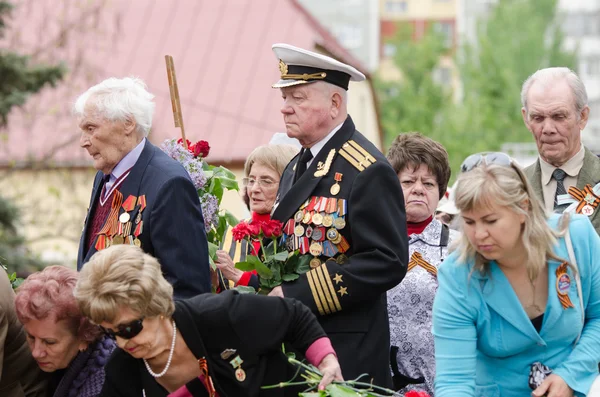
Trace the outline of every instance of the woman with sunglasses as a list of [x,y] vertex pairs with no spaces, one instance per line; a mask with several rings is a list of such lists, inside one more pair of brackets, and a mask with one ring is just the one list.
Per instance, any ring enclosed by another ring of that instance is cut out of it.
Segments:
[[288,343],[295,349],[304,353],[310,363],[318,367],[324,377],[318,387],[323,388],[333,380],[341,380],[341,371],[330,341],[310,310],[298,301],[229,291],[218,294],[203,294],[190,299],[174,302],[172,297],[173,287],[163,278],[158,261],[135,246],[122,245],[110,247],[95,254],[82,270],[75,294],[82,312],[116,338],[119,348],[106,367],[106,381],[101,396],[110,397],[218,396],[223,397],[254,396],[298,396],[298,389],[291,387],[262,390],[260,386],[277,384],[292,379],[295,371],[281,350],[282,343]]
[[73,293],[79,275],[75,270],[60,266],[50,266],[39,272],[30,275],[19,288],[15,300],[16,313],[26,332],[26,338],[33,357],[42,371],[50,373],[47,395],[57,397],[94,397],[99,395],[104,382],[104,367],[115,347],[114,341],[104,336],[99,327],[93,324],[81,314]]
[[[585,396],[598,373],[598,363],[600,359],[600,239],[586,216],[579,215],[547,218],[542,206],[520,168],[504,153],[470,155],[464,162],[455,189],[455,203],[460,212],[463,234],[458,241],[456,249],[444,262],[438,272],[439,287],[433,309],[433,326],[437,370],[435,386],[436,397],[459,396],[484,396],[521,397],[526,395],[556,397]],[[573,260],[568,252],[571,245],[574,252]],[[572,244],[567,243],[566,232]]]
[[[258,224],[262,222],[268,222],[275,202],[280,179],[284,169],[291,159],[298,153],[298,149],[290,145],[273,144],[258,147],[251,152],[245,163],[243,183],[244,194],[248,199],[248,203],[252,219],[245,221],[251,224]],[[223,245],[217,252],[218,261],[214,261],[219,271],[214,275],[218,278],[214,283],[218,292],[232,288],[237,285],[250,286],[258,290],[259,285],[257,272],[244,272],[235,268],[235,263],[244,261],[247,254],[257,255],[260,248],[260,242],[249,245],[246,240],[234,241],[232,234],[232,226],[226,232]]]

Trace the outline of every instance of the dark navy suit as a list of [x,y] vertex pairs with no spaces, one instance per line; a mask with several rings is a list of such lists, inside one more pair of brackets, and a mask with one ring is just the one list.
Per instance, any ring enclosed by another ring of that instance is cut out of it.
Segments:
[[[143,151],[127,177],[119,187],[124,199],[131,195],[138,197],[145,194],[146,207],[142,212],[143,231],[139,236],[142,249],[159,260],[165,277],[174,287],[174,295],[178,298],[186,298],[210,291],[210,272],[207,241],[199,199],[195,188],[184,168],[147,140]],[[80,242],[77,265],[79,271],[95,252],[95,236],[89,251],[86,245],[86,236],[103,184],[103,172],[98,172],[95,178],[89,208]],[[139,204],[130,213],[131,219],[135,219],[140,208]],[[119,214],[126,211],[121,207]]]

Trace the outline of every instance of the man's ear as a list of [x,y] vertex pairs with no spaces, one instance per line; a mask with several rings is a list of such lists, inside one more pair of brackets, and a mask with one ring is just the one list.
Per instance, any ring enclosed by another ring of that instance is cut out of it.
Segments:
[[131,117],[127,117],[127,118],[124,123],[124,128],[126,135],[130,135],[136,131],[137,124],[135,120]]
[[580,116],[579,125],[579,129],[582,130],[584,129],[586,125],[588,120],[589,114],[590,109],[589,106],[585,106],[583,110],[581,112],[579,116]]
[[522,106],[521,113],[522,111],[522,116],[524,123],[529,131],[531,131],[530,127],[529,126],[528,117],[526,109],[523,107]]
[[342,104],[342,97],[339,93],[334,91],[331,97],[331,115],[334,120],[338,115],[339,115]]

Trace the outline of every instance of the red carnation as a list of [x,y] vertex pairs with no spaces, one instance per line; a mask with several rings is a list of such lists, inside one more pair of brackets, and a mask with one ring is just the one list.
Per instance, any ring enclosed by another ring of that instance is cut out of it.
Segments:
[[258,223],[249,223],[248,226],[249,233],[250,237],[255,238],[255,239],[259,237],[260,231],[260,224]]
[[186,145],[183,145],[183,140],[181,137],[177,142],[177,143],[182,145],[187,149],[190,150],[191,146],[191,142],[190,141],[186,139]]
[[266,222],[262,222],[261,225],[262,231],[265,237],[270,238],[275,238],[281,236],[283,226],[281,222],[277,220],[273,219]]
[[431,397],[425,392],[420,392],[412,390],[412,391],[407,392],[404,396],[407,397]]
[[195,157],[199,157],[206,158],[208,155],[210,151],[210,147],[208,142],[203,140],[200,140],[195,144],[190,147],[190,150],[194,156]]
[[240,222],[239,224],[232,228],[232,234],[234,239],[239,242],[251,234],[250,229],[248,224],[244,222]]

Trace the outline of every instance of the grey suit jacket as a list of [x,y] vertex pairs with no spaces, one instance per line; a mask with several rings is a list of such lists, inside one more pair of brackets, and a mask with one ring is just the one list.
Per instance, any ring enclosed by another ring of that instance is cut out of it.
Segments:
[[14,294],[7,275],[4,269],[0,268],[0,397],[44,397],[46,393],[46,377],[40,370],[32,356],[26,340],[25,332],[22,325],[16,317],[14,302]]
[[[585,147],[585,152],[583,165],[578,176],[576,187],[579,189],[583,189],[588,184],[593,187],[600,182],[600,159]],[[539,157],[538,160],[533,164],[527,167],[524,171],[538,197],[544,202],[543,192],[541,180],[541,169]],[[597,233],[600,234],[600,205],[590,217],[590,219]]]

